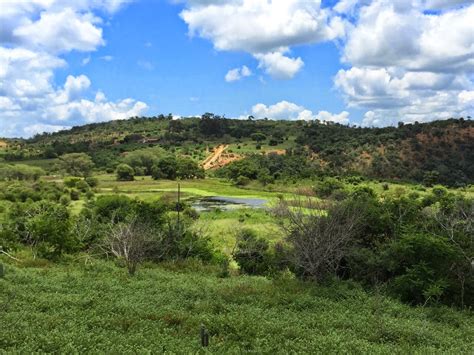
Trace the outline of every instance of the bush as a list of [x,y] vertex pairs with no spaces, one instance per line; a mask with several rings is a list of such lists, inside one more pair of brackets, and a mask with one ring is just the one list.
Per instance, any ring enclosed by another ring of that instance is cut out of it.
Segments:
[[133,181],[134,179],[134,173],[135,175],[134,169],[130,166],[126,164],[121,164],[117,166],[116,172],[117,180],[120,181]]
[[262,275],[268,273],[271,269],[271,263],[272,259],[269,250],[269,244],[265,239],[259,238],[256,236],[255,232],[249,229],[243,229],[238,232],[236,245],[232,255],[234,259],[238,264],[241,270],[245,273],[252,275]]
[[90,186],[88,185],[86,181],[82,180],[81,180],[76,183],[76,188],[80,191],[84,193],[90,190]]
[[152,171],[152,167],[157,164],[158,160],[157,152],[151,150],[141,149],[143,150],[138,150],[127,153],[126,157],[124,159],[124,163],[128,165],[133,168],[137,176],[147,175],[151,175]]
[[62,195],[59,202],[63,205],[66,206],[68,206],[70,204],[71,200],[70,196],[68,195]]
[[340,190],[344,190],[344,183],[336,178],[328,177],[322,180],[315,185],[314,190],[318,196],[325,198],[330,197],[335,191]]
[[15,236],[18,241],[32,246],[39,256],[50,259],[58,257],[64,252],[71,252],[77,250],[79,243],[71,234],[71,226],[69,213],[67,208],[61,204],[45,201],[28,204],[16,204],[10,211],[8,215],[9,222],[5,226],[5,235]]
[[248,177],[244,176],[239,176],[236,180],[236,182],[235,182],[237,186],[245,186],[249,184],[250,183],[250,179]]
[[453,275],[450,275],[454,265],[458,264],[461,260],[459,253],[450,243],[448,239],[424,233],[410,233],[403,236],[389,245],[385,258],[385,264],[389,272],[396,275],[391,283],[391,289],[393,293],[401,298],[405,302],[416,304],[422,304],[428,301],[441,299],[449,287],[453,280]]
[[93,188],[98,186],[99,182],[99,180],[95,177],[89,176],[85,178],[85,182],[89,185],[89,187]]
[[301,277],[321,281],[336,276],[342,266],[343,261],[350,253],[351,248],[355,243],[361,227],[361,216],[357,206],[349,202],[337,203],[327,206],[310,199],[306,201],[297,201],[290,204],[283,199],[274,210],[276,217],[280,219],[283,230],[286,235],[286,240],[291,247],[291,260],[297,273]]
[[80,199],[80,193],[79,191],[75,189],[71,189],[70,194],[70,196],[71,200],[76,201]]
[[45,175],[45,171],[38,167],[33,167],[28,165],[22,164],[16,164],[10,165],[0,166],[0,180],[17,180],[21,181],[26,180],[31,180],[36,181],[41,177],[39,176]]
[[65,177],[63,181],[64,181],[64,185],[70,188],[76,187],[76,185],[81,179],[77,177]]

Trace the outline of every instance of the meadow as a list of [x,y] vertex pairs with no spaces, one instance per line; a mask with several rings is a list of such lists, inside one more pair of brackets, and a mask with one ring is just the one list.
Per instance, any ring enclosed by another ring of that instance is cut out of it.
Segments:
[[0,352],[29,353],[39,352],[60,353],[196,353],[201,351],[199,332],[202,323],[210,333],[210,346],[205,350],[211,353],[336,353],[421,354],[470,353],[473,347],[474,329],[471,314],[444,307],[411,307],[389,298],[376,291],[366,292],[356,284],[339,282],[326,286],[317,286],[299,281],[286,274],[276,279],[253,276],[236,276],[220,279],[218,269],[190,260],[183,263],[145,264],[137,275],[131,278],[113,262],[94,259],[81,255],[56,264],[36,260],[27,265],[16,264],[0,257],[6,264],[6,276],[0,280]]

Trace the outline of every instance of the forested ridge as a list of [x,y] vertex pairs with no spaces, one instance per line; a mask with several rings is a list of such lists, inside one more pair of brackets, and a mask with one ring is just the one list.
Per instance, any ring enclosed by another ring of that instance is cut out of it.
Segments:
[[474,182],[474,120],[460,118],[426,123],[400,124],[396,127],[372,128],[349,126],[327,122],[255,120],[250,116],[248,120],[235,120],[208,113],[199,118],[172,119],[172,116],[138,117],[127,120],[85,125],[55,133],[45,133],[26,140],[21,139],[7,140],[8,146],[3,153],[3,159],[7,161],[53,158],[69,153],[88,152],[97,166],[116,168],[120,157],[125,152],[158,146],[171,151],[178,150],[181,154],[190,155],[199,160],[206,149],[222,143],[234,143],[237,147],[235,151],[239,153],[242,144],[249,145],[242,156],[248,156],[281,147],[298,161],[303,157],[310,168],[305,174],[348,175],[359,174],[365,177],[423,182],[429,185],[440,183],[451,186],[460,186]]

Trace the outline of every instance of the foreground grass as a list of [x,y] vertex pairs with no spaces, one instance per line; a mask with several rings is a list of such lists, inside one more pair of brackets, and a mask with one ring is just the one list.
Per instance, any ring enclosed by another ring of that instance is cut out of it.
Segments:
[[24,353],[41,352],[73,353],[78,352],[102,353],[149,352],[193,353],[199,351],[199,326],[203,323],[211,333],[209,351],[216,353],[256,352],[261,353],[400,353],[468,353],[472,351],[473,328],[472,315],[445,308],[412,308],[378,295],[371,295],[344,282],[332,287],[313,287],[288,278],[277,281],[256,277],[239,276],[223,279],[216,277],[216,270],[193,264],[143,267],[135,278],[129,278],[124,271],[111,263],[92,260],[89,264],[45,265],[41,268],[21,268],[8,266],[6,278],[0,279],[0,351]]

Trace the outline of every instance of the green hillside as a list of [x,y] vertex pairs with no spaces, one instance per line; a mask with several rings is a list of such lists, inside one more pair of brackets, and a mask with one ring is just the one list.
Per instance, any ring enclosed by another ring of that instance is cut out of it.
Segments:
[[454,119],[427,123],[401,124],[397,127],[375,128],[350,127],[332,123],[275,121],[269,120],[233,120],[207,113],[200,118],[189,118],[173,120],[166,116],[134,118],[129,120],[86,125],[57,133],[38,135],[28,140],[8,140],[9,147],[0,150],[0,155],[7,161],[14,161],[55,158],[67,153],[85,152],[91,155],[97,167],[102,169],[115,167],[126,152],[158,146],[170,152],[191,157],[197,161],[203,161],[213,147],[223,144],[229,144],[228,152],[242,158],[250,155],[273,152],[290,154],[303,157],[308,163],[310,171],[305,175],[343,175],[358,174],[371,178],[436,183],[455,186],[472,183],[474,179],[474,120]]

